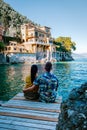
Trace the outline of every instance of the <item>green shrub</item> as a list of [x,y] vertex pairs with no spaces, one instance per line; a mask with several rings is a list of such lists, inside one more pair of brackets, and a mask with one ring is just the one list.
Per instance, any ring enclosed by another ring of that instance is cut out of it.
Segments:
[[5,44],[2,42],[0,42],[0,53],[3,49],[4,51]]

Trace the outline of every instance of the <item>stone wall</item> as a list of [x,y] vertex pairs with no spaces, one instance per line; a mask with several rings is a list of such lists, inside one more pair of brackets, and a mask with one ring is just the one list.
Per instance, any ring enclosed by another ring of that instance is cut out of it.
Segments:
[[56,130],[87,130],[87,83],[83,84],[82,83],[81,87],[73,89],[70,93],[69,98],[68,97],[67,101],[62,102],[61,107],[61,114],[59,115],[59,119]]
[[72,53],[66,52],[60,52],[56,51],[58,52],[53,52],[52,55],[52,57],[56,59],[58,61],[73,61],[74,60],[71,54]]
[[16,53],[12,54],[14,53],[10,54],[12,53],[8,54],[0,54],[0,64],[2,64],[6,63],[4,64],[9,63],[24,63],[25,62],[30,63],[35,62],[41,60],[45,60],[43,61],[50,60],[54,62],[57,61],[72,61],[73,59],[71,55],[63,53],[64,52],[60,53],[59,52],[57,53],[58,52],[53,52],[53,54],[49,54],[49,58],[46,53],[47,52],[43,53],[41,52],[37,54],[38,53],[35,54],[34,52],[33,54],[31,53],[32,54],[26,53]]
[[37,61],[36,60],[36,54],[28,54],[24,53],[26,54],[20,53],[15,54],[9,55],[10,59],[10,63],[21,63],[25,62],[29,63]]

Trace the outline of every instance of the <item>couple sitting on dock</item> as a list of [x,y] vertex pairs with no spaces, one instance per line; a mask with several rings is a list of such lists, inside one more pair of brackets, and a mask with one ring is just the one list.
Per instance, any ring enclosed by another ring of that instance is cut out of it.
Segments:
[[31,75],[27,77],[26,78],[26,85],[24,89],[23,90],[25,98],[33,100],[39,99],[39,101],[44,102],[51,102],[51,103],[55,102],[57,94],[58,82],[58,81],[57,77],[53,74],[51,72],[52,68],[52,64],[51,62],[47,62],[45,65],[45,72],[42,74],[38,76],[37,77],[38,69],[37,65],[32,65],[31,68]]

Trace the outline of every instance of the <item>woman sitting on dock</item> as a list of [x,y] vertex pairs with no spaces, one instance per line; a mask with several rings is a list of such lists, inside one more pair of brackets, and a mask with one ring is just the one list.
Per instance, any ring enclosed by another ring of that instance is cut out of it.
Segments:
[[29,93],[28,88],[32,86],[35,79],[37,77],[38,69],[37,64],[36,66],[35,64],[31,66],[31,74],[30,75],[26,77],[26,84],[23,90],[25,98],[28,99],[35,100],[33,99],[38,99],[39,98],[38,89],[39,88],[36,88],[30,92]]

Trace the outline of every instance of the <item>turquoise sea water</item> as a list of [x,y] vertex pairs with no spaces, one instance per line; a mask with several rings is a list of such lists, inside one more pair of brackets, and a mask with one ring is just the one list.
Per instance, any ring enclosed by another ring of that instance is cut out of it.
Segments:
[[[75,61],[69,62],[61,62],[55,63],[53,64],[53,68],[52,72],[58,77],[59,81],[58,96],[60,95],[62,96],[64,100],[68,97],[70,91],[74,88],[78,87],[83,83],[87,82],[87,59],[76,59]],[[28,76],[30,69],[30,65],[28,64],[16,64],[14,65],[0,65],[0,100],[5,101],[10,99],[19,92],[22,92],[22,89],[25,84],[25,78],[27,74]],[[43,68],[44,70],[44,65],[40,64],[38,64],[39,72],[39,74],[42,73]]]

